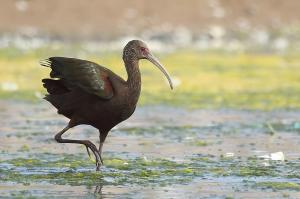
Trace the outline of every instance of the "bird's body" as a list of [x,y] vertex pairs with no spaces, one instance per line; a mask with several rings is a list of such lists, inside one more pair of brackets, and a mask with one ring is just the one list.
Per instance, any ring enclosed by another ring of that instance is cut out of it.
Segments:
[[[45,98],[50,102],[58,109],[58,113],[63,115],[72,120],[72,127],[81,124],[88,124],[102,131],[108,131],[117,124],[125,120],[134,112],[140,93],[140,86],[131,87],[126,81],[111,71],[94,63],[94,67],[99,67],[105,75],[103,75],[106,80],[106,84],[113,94],[110,99],[104,99],[87,92],[83,88],[76,87],[73,89],[68,89],[63,80],[42,79],[49,93]],[[53,63],[58,60],[63,64],[63,61],[70,60],[74,63],[88,62],[89,61],[72,58],[56,57],[52,57],[48,59]],[[140,75],[139,72],[135,78],[140,79]]]
[[[58,57],[52,57],[40,63],[52,69],[49,77],[57,79],[43,79],[44,86],[47,90],[49,94],[44,98],[56,107],[59,113],[70,119],[69,125],[54,137],[58,142],[65,143],[74,143],[83,144],[94,153],[97,163],[97,171],[100,166],[99,162],[101,158],[102,147],[108,133],[112,128],[132,115],[136,107],[139,97],[141,89],[141,76],[139,68],[138,60],[144,58],[148,59],[155,64],[167,75],[168,75],[164,69],[156,59],[152,56],[144,43],[137,40],[133,40],[126,45],[123,52],[123,58],[128,76],[127,82],[119,76],[108,69],[97,64],[89,61],[72,58]],[[70,128],[82,124],[88,124],[98,129],[100,134],[100,143],[98,151],[93,143],[87,140],[70,140],[61,138],[62,134]],[[167,76],[171,86],[172,87],[169,77]]]

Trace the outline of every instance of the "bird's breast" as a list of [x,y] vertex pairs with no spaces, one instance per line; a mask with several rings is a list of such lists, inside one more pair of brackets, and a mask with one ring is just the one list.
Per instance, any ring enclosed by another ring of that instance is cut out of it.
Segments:
[[130,105],[129,105],[123,109],[121,116],[121,118],[123,121],[127,119],[134,113],[136,106]]
[[114,124],[112,125],[115,125],[127,119],[134,113],[138,99],[138,97],[129,92],[125,89],[121,91],[123,92],[116,92],[112,99],[111,100],[100,103],[100,101],[97,105],[97,110],[99,110],[95,112],[99,113],[98,117],[99,121],[101,118],[102,122],[100,123],[105,123],[109,122]]

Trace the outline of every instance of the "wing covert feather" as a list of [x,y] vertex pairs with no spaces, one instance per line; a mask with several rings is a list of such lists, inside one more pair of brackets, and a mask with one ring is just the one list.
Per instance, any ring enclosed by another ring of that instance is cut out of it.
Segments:
[[63,80],[68,88],[71,89],[75,87],[78,87],[89,93],[97,96],[104,99],[110,99],[113,95],[113,88],[111,83],[109,79],[108,71],[104,68],[93,62],[88,61],[79,59],[62,57],[51,57],[41,62],[41,65],[49,67],[52,69],[50,76],[52,78],[59,78]]

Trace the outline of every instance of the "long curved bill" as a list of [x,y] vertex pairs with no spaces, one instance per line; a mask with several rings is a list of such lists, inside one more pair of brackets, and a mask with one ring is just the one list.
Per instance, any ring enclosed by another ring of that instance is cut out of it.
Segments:
[[147,58],[149,61],[159,68],[161,72],[165,75],[169,83],[171,89],[173,89],[173,84],[170,76],[166,70],[163,66],[158,60],[156,57],[155,57],[150,53],[148,53]]

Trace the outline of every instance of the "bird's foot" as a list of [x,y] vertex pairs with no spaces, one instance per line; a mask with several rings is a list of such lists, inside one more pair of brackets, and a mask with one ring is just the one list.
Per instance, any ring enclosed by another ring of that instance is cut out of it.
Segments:
[[88,146],[86,146],[86,149],[89,157],[91,160],[91,154],[90,154]]
[[[95,160],[91,158],[91,155],[88,147],[86,147],[87,151],[88,154],[90,159],[94,161]],[[101,164],[102,165],[104,165],[103,160],[101,153],[100,151],[99,153]]]
[[102,158],[100,152],[98,151],[96,147],[92,142],[89,141],[85,144],[89,157],[91,157],[90,155],[89,148],[92,151],[95,157],[96,165],[96,171],[99,171],[101,166],[102,161],[103,163]]
[[92,149],[92,151],[94,154],[96,162],[96,171],[99,171],[101,166],[101,156],[99,152],[98,151],[98,150],[93,151]]

